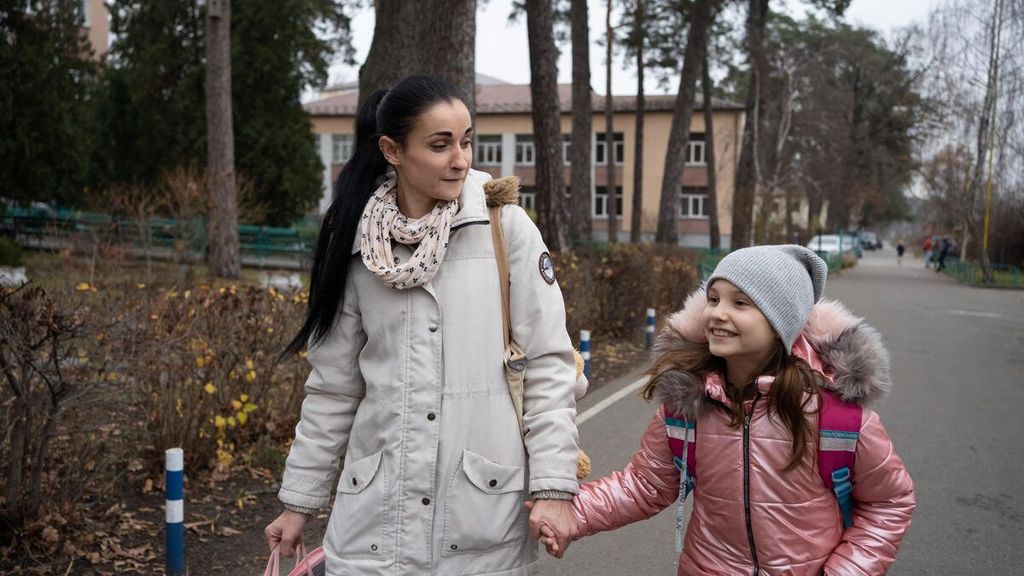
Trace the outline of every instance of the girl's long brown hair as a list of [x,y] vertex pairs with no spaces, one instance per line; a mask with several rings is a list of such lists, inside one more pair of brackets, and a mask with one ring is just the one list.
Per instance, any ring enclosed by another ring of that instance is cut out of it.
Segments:
[[[774,412],[791,435],[791,458],[783,472],[793,470],[801,461],[807,449],[808,425],[806,407],[812,398],[820,394],[820,376],[801,358],[787,354],[782,343],[778,340],[776,349],[759,373],[776,376],[767,400],[769,413]],[[681,371],[690,372],[702,380],[711,372],[718,372],[724,376],[726,368],[725,360],[712,354],[707,343],[698,347],[682,350],[676,350],[660,354],[647,372],[650,379],[643,392],[643,398],[649,401],[653,399],[655,389],[664,373],[671,371]],[[731,402],[731,407],[727,408],[731,415],[730,426],[737,428],[741,426],[744,416],[743,401],[745,392],[754,382],[750,382],[742,390],[730,385],[726,385],[726,393]]]

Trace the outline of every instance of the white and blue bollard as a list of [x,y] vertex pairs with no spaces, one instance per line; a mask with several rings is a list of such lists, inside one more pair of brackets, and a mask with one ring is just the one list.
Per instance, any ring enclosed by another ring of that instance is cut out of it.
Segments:
[[165,455],[166,515],[166,572],[168,576],[181,576],[185,575],[184,550],[184,517],[183,484],[183,450],[179,448],[166,449]]
[[646,312],[646,324],[645,343],[647,348],[651,348],[653,344],[655,335],[656,316],[656,312],[654,308],[648,308]]
[[591,334],[590,330],[581,330],[580,335],[580,353],[584,361],[584,374],[589,380],[591,369]]

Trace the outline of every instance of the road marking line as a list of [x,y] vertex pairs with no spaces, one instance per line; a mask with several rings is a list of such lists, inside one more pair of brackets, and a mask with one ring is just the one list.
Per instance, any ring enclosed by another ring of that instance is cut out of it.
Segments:
[[997,313],[978,312],[974,311],[962,310],[948,310],[948,313],[955,315],[970,316],[988,318],[995,318],[997,319],[1002,317],[1002,315]]
[[648,383],[648,377],[642,377],[637,380],[626,387],[621,389],[610,396],[604,399],[581,414],[577,416],[576,421],[577,427],[591,418],[595,416],[619,400],[633,393]]

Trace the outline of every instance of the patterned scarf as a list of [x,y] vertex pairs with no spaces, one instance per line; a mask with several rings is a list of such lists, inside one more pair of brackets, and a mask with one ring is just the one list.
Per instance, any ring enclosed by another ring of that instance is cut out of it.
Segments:
[[[439,201],[429,213],[417,220],[410,220],[398,210],[396,193],[397,176],[393,169],[389,169],[384,180],[375,191],[364,210],[361,220],[361,252],[364,265],[385,283],[394,289],[405,289],[423,285],[432,280],[443,260],[447,248],[452,220],[459,209],[459,201],[443,202]],[[392,239],[404,245],[418,245],[409,261],[401,262],[392,252]]]

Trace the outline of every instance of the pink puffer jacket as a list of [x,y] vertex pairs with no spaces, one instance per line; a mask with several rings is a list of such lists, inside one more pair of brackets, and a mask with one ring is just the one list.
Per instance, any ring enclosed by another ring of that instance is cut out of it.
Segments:
[[[909,525],[915,502],[913,484],[876,413],[865,408],[853,472],[854,526],[844,531],[835,496],[825,487],[819,475],[814,449],[806,451],[802,464],[790,472],[782,472],[789,460],[789,434],[766,408],[772,377],[759,378],[757,399],[748,401],[745,409],[752,412],[745,465],[743,430],[729,427],[730,414],[715,404],[727,402],[718,377],[703,380],[682,371],[663,375],[656,384],[656,398],[662,403],[641,440],[641,447],[624,470],[583,485],[573,504],[581,537],[649,518],[673,503],[679,494],[680,475],[667,441],[663,408],[697,419],[696,485],[691,498],[693,510],[678,568],[678,575],[784,574],[789,575],[873,575],[886,573]],[[844,399],[867,405],[885,395],[890,388],[888,356],[878,333],[836,303],[817,304],[793,351],[827,376],[826,386],[842,395]],[[655,355],[704,344],[699,312],[707,304],[702,291],[696,292],[659,336]],[[744,492],[744,474],[750,474],[746,498]],[[816,435],[816,412],[811,423]]]

